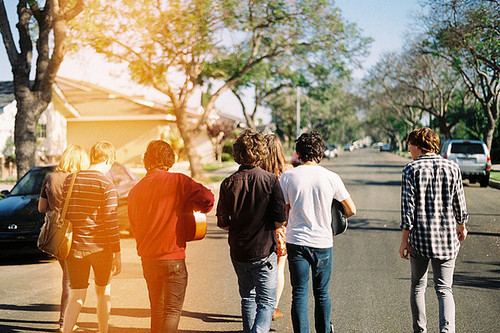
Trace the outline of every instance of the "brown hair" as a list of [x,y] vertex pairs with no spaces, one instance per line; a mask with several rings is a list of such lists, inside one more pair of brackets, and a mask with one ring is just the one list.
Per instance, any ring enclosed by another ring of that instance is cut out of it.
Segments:
[[262,133],[252,129],[247,129],[237,138],[233,145],[234,154],[234,158],[237,163],[246,166],[259,166],[267,154],[267,150]]
[[428,127],[424,127],[422,128],[413,130],[408,136],[408,143],[418,147],[421,149],[422,153],[439,153],[439,145],[440,141],[439,137],[433,130]]
[[166,141],[160,140],[154,140],[149,143],[143,158],[143,162],[147,172],[156,168],[164,170],[167,170],[171,168],[175,162],[175,154],[173,148]]
[[278,176],[280,176],[284,171],[286,160],[283,152],[283,148],[281,142],[279,138],[276,134],[266,134],[264,138],[268,150],[268,154],[266,158],[262,162],[261,168]]
[[326,144],[322,137],[319,133],[315,131],[304,133],[296,140],[296,151],[301,161],[304,162],[312,161],[318,163],[320,162],[323,156]]
[[86,152],[80,145],[69,144],[62,154],[58,165],[56,168],[57,171],[68,173],[73,173],[78,171],[83,170],[88,168],[90,163],[89,158]]
[[90,160],[91,164],[97,164],[102,163],[111,158],[111,164],[113,164],[116,159],[116,155],[114,146],[110,142],[106,141],[99,141],[90,149]]

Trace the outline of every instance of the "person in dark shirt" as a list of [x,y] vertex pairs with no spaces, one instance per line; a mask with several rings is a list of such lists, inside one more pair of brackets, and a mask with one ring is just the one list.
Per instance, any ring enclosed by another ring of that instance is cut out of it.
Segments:
[[185,262],[186,234],[186,225],[189,219],[194,219],[193,210],[207,213],[212,209],[214,202],[214,195],[208,188],[181,173],[168,172],[175,162],[175,152],[167,142],[160,140],[150,142],[144,155],[144,165],[147,171],[146,176],[131,189],[128,199],[128,207],[131,229],[137,243],[137,250],[142,262],[143,272],[148,288],[151,310],[151,332],[177,332],[188,280],[188,275]]
[[276,301],[277,277],[277,252],[276,229],[282,226],[286,220],[286,208],[281,188],[277,176],[260,168],[262,161],[267,156],[267,150],[263,135],[255,130],[249,129],[241,134],[234,143],[234,157],[236,162],[240,164],[239,170],[227,178],[221,183],[220,194],[217,209],[217,224],[219,228],[229,231],[230,256],[238,279],[239,292],[242,299],[241,306],[244,332],[269,332]]

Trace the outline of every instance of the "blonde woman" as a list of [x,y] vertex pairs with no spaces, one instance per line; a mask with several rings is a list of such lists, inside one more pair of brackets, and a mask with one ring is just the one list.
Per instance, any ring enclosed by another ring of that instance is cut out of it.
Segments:
[[[77,145],[69,145],[64,151],[58,165],[53,173],[49,174],[43,182],[37,210],[41,212],[53,211],[62,209],[63,196],[62,198],[63,185],[65,178],[70,174],[88,168],[90,163],[88,155],[83,148]],[[70,288],[69,279],[67,268],[64,260],[58,260],[63,272],[62,287],[61,304],[59,324],[59,330],[62,331],[62,327],[65,309],[68,302]]]
[[[267,134],[265,137],[265,141],[268,148],[268,155],[264,160],[261,167],[265,170],[274,174],[280,178],[282,173],[293,168],[291,164],[286,163],[282,145],[280,140],[276,134]],[[277,236],[277,245],[278,249],[277,253],[278,257],[277,262],[278,270],[277,300],[272,319],[274,320],[283,317],[283,313],[278,308],[279,301],[283,291],[285,275],[284,276],[285,264],[287,259],[286,240],[286,226],[283,226],[276,230]]]

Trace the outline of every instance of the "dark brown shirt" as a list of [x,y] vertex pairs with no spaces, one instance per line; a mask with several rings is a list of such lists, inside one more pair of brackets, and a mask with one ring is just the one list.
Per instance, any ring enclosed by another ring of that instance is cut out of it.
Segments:
[[229,227],[229,241],[231,257],[234,260],[248,262],[255,261],[269,256],[272,252],[276,252],[276,235],[274,222],[286,222],[286,207],[279,181],[277,176],[258,167],[248,167],[240,166],[239,170],[224,180],[220,188],[220,195],[217,208],[217,226],[222,227]]
[[58,171],[56,171],[49,174],[44,180],[40,196],[47,200],[50,212],[57,209],[62,211],[62,205],[63,199],[62,195],[63,190],[63,186],[65,179],[69,173]]

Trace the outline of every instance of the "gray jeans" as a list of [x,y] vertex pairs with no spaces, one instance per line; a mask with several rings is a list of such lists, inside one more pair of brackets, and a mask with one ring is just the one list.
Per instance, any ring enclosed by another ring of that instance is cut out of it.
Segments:
[[426,324],[427,324],[425,304],[425,293],[427,285],[427,281],[428,265],[430,260],[432,265],[434,286],[438,300],[439,306],[439,332],[455,332],[455,306],[452,291],[453,276],[455,264],[455,258],[447,260],[431,259],[422,256],[412,249],[410,252],[411,276],[411,292],[410,299],[413,321],[413,332],[427,332]]

